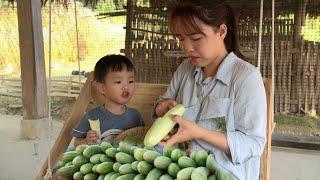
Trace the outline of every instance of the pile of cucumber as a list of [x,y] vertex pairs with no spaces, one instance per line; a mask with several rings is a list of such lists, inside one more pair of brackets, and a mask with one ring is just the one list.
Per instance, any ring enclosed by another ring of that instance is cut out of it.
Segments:
[[213,155],[209,154],[205,151],[200,151],[194,152],[188,157],[183,150],[173,147],[164,148],[162,154],[156,151],[152,148],[144,148],[133,145],[125,141],[118,143],[118,147],[114,146],[107,142],[103,142],[99,145],[78,145],[75,150],[68,151],[63,154],[57,166],[57,173],[61,176],[68,176],[76,180],[82,179],[87,180],[140,180],[144,179],[151,180],[174,180],[172,179],[185,180],[189,179],[196,180],[216,180],[226,180],[230,178],[228,173],[218,168]]

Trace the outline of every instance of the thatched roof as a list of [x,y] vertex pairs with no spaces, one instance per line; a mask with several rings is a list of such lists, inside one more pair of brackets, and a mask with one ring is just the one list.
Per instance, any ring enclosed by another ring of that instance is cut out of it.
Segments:
[[[306,11],[309,16],[320,16],[320,0],[279,0],[275,2],[276,15],[286,15],[295,13],[297,8],[296,4],[302,1],[306,1],[307,3]],[[259,18],[260,1],[258,0],[253,1],[251,0],[226,0],[238,10],[241,15],[247,16],[253,18]],[[155,7],[159,7],[165,5],[169,6],[173,4],[176,0],[149,0],[151,6]],[[84,3],[84,6],[90,6],[94,8],[100,0],[76,0]],[[267,16],[271,14],[271,1],[264,1],[264,11]],[[67,5],[74,0],[51,0],[53,2],[64,4],[65,8]],[[43,6],[48,5],[49,0],[40,0]],[[6,1],[9,3],[14,4],[15,0],[0,0],[1,1]],[[117,2],[121,2],[123,4],[124,0],[112,0],[113,3]],[[131,0],[134,2],[143,1],[141,0]]]

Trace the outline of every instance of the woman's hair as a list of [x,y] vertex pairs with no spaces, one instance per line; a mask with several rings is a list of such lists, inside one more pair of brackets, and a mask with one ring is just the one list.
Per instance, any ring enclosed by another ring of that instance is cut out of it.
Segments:
[[223,0],[178,0],[176,6],[172,9],[171,14],[169,20],[169,28],[171,32],[174,36],[180,33],[188,34],[196,32],[199,33],[204,34],[198,25],[195,19],[199,19],[204,23],[216,29],[220,27],[221,24],[225,24],[227,27],[227,34],[224,40],[224,43],[228,52],[234,52],[240,59],[245,57],[239,52],[238,25],[237,18],[233,8],[227,3]]
[[94,80],[98,82],[104,83],[105,79],[105,78],[109,72],[120,71],[124,70],[125,67],[127,71],[135,71],[134,65],[132,63],[128,58],[122,55],[109,55],[102,57],[96,64],[94,70]]

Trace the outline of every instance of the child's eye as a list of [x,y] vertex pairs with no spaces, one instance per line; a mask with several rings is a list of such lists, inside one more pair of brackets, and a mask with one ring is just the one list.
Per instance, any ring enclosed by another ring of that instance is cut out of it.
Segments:
[[122,82],[120,81],[114,81],[114,83],[119,84]]
[[130,81],[128,82],[130,83],[134,83],[134,81],[132,80]]

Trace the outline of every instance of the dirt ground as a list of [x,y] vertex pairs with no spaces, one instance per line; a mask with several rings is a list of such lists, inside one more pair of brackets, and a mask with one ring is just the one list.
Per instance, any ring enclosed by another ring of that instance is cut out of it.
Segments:
[[[288,135],[299,136],[315,136],[320,137],[320,117],[313,118],[305,116],[299,115],[275,115],[275,120],[276,124],[274,134]],[[52,110],[51,114],[54,119],[61,121],[63,121],[67,119],[72,109],[73,105],[75,101],[75,98],[56,97],[52,99]],[[22,115],[22,110],[21,99],[17,98],[4,96],[0,96],[0,114],[9,115]]]

